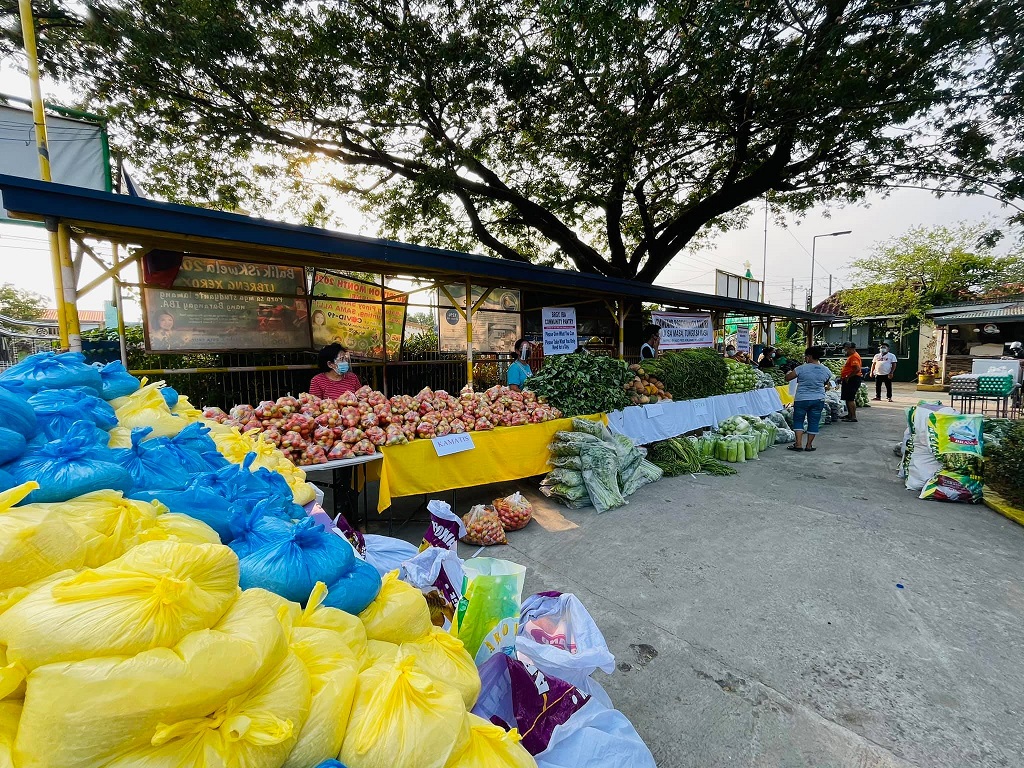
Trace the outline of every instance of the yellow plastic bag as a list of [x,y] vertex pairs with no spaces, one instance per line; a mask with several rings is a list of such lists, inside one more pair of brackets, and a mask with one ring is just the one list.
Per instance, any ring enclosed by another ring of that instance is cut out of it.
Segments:
[[201,544],[220,544],[220,537],[210,526],[195,518],[180,513],[166,513],[158,517],[151,527],[143,531],[138,538],[138,543],[149,541],[174,541],[182,543]]
[[13,702],[0,702],[0,768],[14,768],[13,756],[14,744],[22,709],[22,704]]
[[110,404],[114,407],[119,426],[114,428],[111,432],[113,440],[115,430],[119,441],[123,441],[123,431],[128,430],[130,446],[130,429],[138,427],[152,427],[153,431],[149,434],[149,438],[164,436],[168,437],[176,435],[191,422],[187,419],[173,415],[159,391],[165,382],[155,382],[146,385],[130,395],[113,400]]
[[51,505],[42,508],[38,505],[14,506],[39,486],[33,481],[0,493],[0,591],[26,585],[61,571],[83,567],[87,548],[81,538]]
[[145,530],[153,526],[158,518],[167,511],[166,507],[158,502],[146,502],[126,499],[120,491],[101,490],[58,503],[26,505],[26,508],[47,508],[57,510],[86,543],[86,555],[84,567],[93,568],[106,564],[119,557],[138,543],[140,534]]
[[187,396],[179,395],[177,403],[171,410],[172,414],[185,419],[190,423],[198,420],[201,416],[201,411],[193,405]]
[[353,657],[361,661],[366,657],[367,639],[365,629],[359,618],[338,609],[321,606],[328,592],[327,587],[321,582],[317,582],[308,600],[305,608],[276,594],[262,590],[248,590],[262,593],[277,607],[279,617],[283,608],[287,616],[281,616],[287,632],[292,627],[307,627],[331,630],[340,636],[352,653]]
[[251,690],[233,698],[222,706],[204,716],[192,718],[169,718],[157,727],[149,745],[129,752],[107,763],[105,768],[222,768],[279,768],[295,744],[298,733],[308,715],[310,700],[309,676],[302,663],[294,653],[289,652],[279,667]]
[[474,660],[469,655],[461,641],[439,627],[433,627],[426,636],[417,640],[404,643],[399,647],[399,657],[411,654],[417,659],[417,667],[433,679],[450,685],[460,692],[467,709],[472,709],[480,693],[481,683]]
[[100,656],[138,653],[152,648],[172,646],[190,632],[214,625],[238,595],[238,559],[229,548],[219,545],[195,545],[164,541],[143,543],[111,563],[46,583],[0,615],[0,644],[6,645],[9,662],[20,662],[27,670],[59,661],[75,661]]
[[397,660],[400,646],[396,644],[385,641],[373,640],[367,640],[365,661],[363,668],[367,669],[378,664],[384,663],[392,666]]
[[246,455],[251,452],[255,452],[257,448],[255,434],[256,430],[244,433],[238,427],[228,426],[207,420],[203,421],[211,428],[210,436],[220,453],[231,462],[237,464],[243,463]]
[[469,712],[467,718],[469,725],[469,741],[465,748],[448,762],[446,768],[536,768],[536,760],[520,743],[521,739],[516,729],[507,732],[501,727],[493,724]]
[[311,768],[326,759],[336,757],[341,749],[355,694],[361,663],[353,654],[341,635],[330,630],[306,627],[296,627],[292,630],[290,648],[302,662],[309,674],[311,685],[311,703],[308,718],[298,735],[298,739],[282,768]]
[[467,734],[463,730],[465,711],[461,696],[455,689],[432,680],[415,668],[416,658],[409,654],[394,665],[378,664],[361,673],[350,720],[339,759],[350,768],[443,768],[452,754],[463,750]]
[[38,668],[30,674],[23,718],[16,743],[17,768],[99,768],[120,755],[149,746],[160,725],[206,716],[225,706],[230,700],[249,691],[282,664],[288,651],[286,638],[273,604],[257,591],[251,590],[242,593],[215,628],[191,633],[172,649],[159,648],[128,657],[97,658],[73,663],[51,664]]
[[429,610],[422,592],[416,588],[398,579],[397,570],[385,575],[382,580],[382,586],[377,597],[359,616],[365,626],[368,639],[381,640],[398,644],[425,636],[432,627]]

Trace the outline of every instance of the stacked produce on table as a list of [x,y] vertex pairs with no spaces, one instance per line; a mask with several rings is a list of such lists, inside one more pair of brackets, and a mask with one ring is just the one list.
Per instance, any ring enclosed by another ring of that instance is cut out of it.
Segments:
[[763,371],[754,367],[755,383],[755,389],[760,389],[773,388],[777,386],[776,379],[771,375],[769,371]]
[[757,370],[751,365],[726,358],[725,362],[728,368],[724,393],[733,394],[747,392],[753,390],[757,383]]
[[666,391],[664,383],[649,373],[639,364],[629,365],[629,369],[634,375],[634,379],[623,387],[634,405],[644,405],[672,399],[671,394]]
[[344,394],[335,400],[318,398],[307,393],[295,398],[289,396],[261,403],[257,407],[239,404],[226,413],[217,407],[204,410],[204,417],[244,432],[255,431],[297,465],[303,466],[376,453],[378,447],[398,445],[414,440],[467,432],[491,430],[496,427],[540,423],[562,417],[558,409],[539,400],[533,391],[517,392],[501,385],[479,393],[466,386],[457,398],[444,391],[425,388],[414,396],[398,395],[388,398],[382,393],[365,386],[355,392]]
[[[477,664],[495,655],[531,669],[557,669],[549,659],[574,655],[553,646],[534,658],[512,658],[487,642],[504,622],[519,622],[523,569],[510,563],[465,561],[431,546],[413,558],[442,559],[467,575],[448,591],[454,631],[444,630],[423,595],[435,592],[436,569],[410,569],[427,580],[415,585],[399,580],[330,525],[321,525],[311,486],[280,450],[253,434],[208,420],[170,388],[139,382],[118,364],[99,369],[86,365],[79,354],[32,356],[0,374],[0,405],[7,416],[0,439],[0,667],[0,764],[9,768],[61,768],[212,765],[246,768],[309,768],[335,758],[351,768],[466,768],[571,765],[562,758],[592,726],[586,696],[572,696],[580,709],[545,728],[543,741],[521,741],[518,732],[491,724],[491,707],[512,710],[513,691],[499,691],[489,679],[485,706]],[[654,766],[651,756],[622,715],[599,704],[605,735],[637,765]],[[537,611],[536,621],[562,621],[557,607]],[[505,512],[514,525],[524,516],[514,499]],[[515,653],[518,638],[513,628],[509,653]],[[571,687],[551,675],[550,685]]]
[[675,401],[705,398],[725,393],[728,371],[727,364],[719,354],[711,349],[695,349],[680,351],[670,351],[652,360],[644,360],[643,365],[645,373],[656,378],[663,383],[663,388]]
[[640,487],[661,478],[662,470],[644,458],[643,454],[628,437],[612,434],[601,422],[578,418],[573,418],[573,431],[556,432],[555,441],[550,447],[552,471],[542,481],[541,492],[573,509],[593,505],[599,513],[627,504],[625,499]]

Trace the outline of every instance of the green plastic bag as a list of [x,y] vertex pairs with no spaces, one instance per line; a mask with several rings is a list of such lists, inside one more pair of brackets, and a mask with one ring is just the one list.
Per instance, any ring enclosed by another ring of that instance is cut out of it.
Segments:
[[919,498],[950,502],[975,503],[982,500],[983,494],[983,486],[981,478],[948,470],[940,470],[924,486]]
[[980,457],[983,455],[983,419],[981,415],[933,413],[928,415],[928,440],[934,456],[940,458],[947,453],[968,454]]
[[524,566],[500,559],[482,557],[465,560],[463,589],[457,612],[454,633],[464,644],[468,653],[473,656],[478,667],[495,653],[502,652],[503,648],[514,646],[518,628],[521,602],[526,570]]

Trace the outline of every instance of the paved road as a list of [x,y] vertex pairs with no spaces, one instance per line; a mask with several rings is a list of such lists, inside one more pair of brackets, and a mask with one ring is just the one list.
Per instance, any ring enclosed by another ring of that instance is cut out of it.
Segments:
[[[528,529],[512,534],[510,546],[486,552],[528,565],[527,593],[552,588],[576,593],[594,615],[618,661],[618,671],[600,681],[644,737],[662,768],[737,766],[887,767],[892,766],[1023,766],[1024,757],[1024,529],[984,508],[919,501],[895,478],[892,448],[903,432],[903,407],[917,398],[909,386],[898,392],[897,403],[863,410],[858,424],[825,426],[813,455],[772,450],[731,478],[672,478],[641,489],[626,508],[603,514],[544,506]],[[460,512],[472,500],[460,493]]]

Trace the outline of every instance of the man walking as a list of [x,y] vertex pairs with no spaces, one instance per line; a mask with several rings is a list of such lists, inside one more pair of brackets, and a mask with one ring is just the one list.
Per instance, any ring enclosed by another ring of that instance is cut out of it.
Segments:
[[853,342],[848,341],[843,344],[844,352],[848,355],[840,374],[841,382],[841,397],[845,401],[849,414],[839,420],[856,424],[856,396],[863,379],[862,360]]
[[880,401],[883,383],[885,385],[888,402],[892,402],[892,382],[898,361],[896,356],[891,353],[887,343],[883,342],[879,346],[879,352],[873,357],[870,374],[875,379],[876,395],[873,400]]

